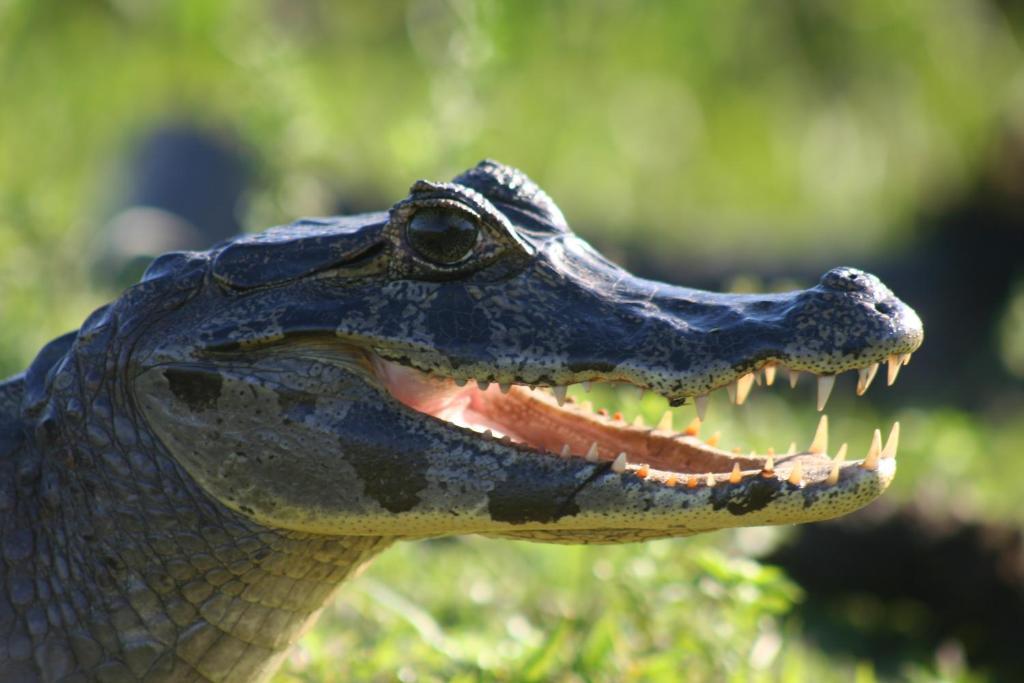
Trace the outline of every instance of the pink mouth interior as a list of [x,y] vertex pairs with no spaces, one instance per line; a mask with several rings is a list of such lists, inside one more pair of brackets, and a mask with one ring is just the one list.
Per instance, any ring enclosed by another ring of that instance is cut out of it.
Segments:
[[[687,474],[730,472],[737,463],[744,472],[760,471],[767,460],[761,456],[738,456],[711,446],[690,433],[667,432],[645,426],[628,425],[620,419],[591,411],[572,402],[560,407],[554,397],[544,390],[533,391],[520,385],[513,386],[504,394],[496,383],[483,390],[473,382],[460,387],[451,379],[432,376],[404,366],[377,359],[374,364],[377,375],[392,396],[410,408],[450,423],[482,433],[489,429],[495,438],[505,437],[545,455],[559,455],[567,450],[569,457],[584,457],[595,443],[598,460],[610,461],[625,452],[630,463],[640,463],[664,472]],[[775,461],[782,462],[788,456],[782,456]]]

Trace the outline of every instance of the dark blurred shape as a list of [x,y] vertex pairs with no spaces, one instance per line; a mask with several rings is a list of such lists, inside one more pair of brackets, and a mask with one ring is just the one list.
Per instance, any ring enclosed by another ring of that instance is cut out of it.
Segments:
[[186,124],[175,124],[160,128],[144,137],[128,167],[128,190],[123,206],[106,225],[99,257],[94,268],[96,279],[106,285],[122,288],[136,282],[150,260],[155,256],[168,251],[205,249],[238,233],[241,229],[237,211],[249,177],[249,170],[243,154],[227,137]]
[[915,307],[925,324],[926,342],[913,359],[914,371],[901,376],[900,389],[917,390],[918,398],[928,397],[930,403],[955,404],[975,409],[997,406],[1010,386],[1020,388],[1021,382],[1010,375],[999,354],[998,327],[1016,284],[1024,274],[1024,131],[1009,130],[998,136],[982,175],[970,191],[920,221],[920,240],[894,259],[880,261],[873,269],[903,298]]
[[996,680],[1024,681],[1024,535],[1010,526],[956,517],[934,505],[897,506],[880,501],[862,511],[842,519],[803,526],[799,534],[763,560],[781,566],[807,593],[798,614],[804,622],[804,635],[825,649],[872,660],[881,674],[897,674],[908,661],[932,661],[952,651],[963,650],[972,670],[986,671]]

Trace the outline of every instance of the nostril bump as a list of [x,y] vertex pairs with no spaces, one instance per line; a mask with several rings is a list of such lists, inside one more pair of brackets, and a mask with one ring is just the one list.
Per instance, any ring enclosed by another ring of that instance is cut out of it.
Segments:
[[877,302],[874,306],[877,311],[882,314],[888,316],[892,316],[893,312],[893,305],[883,302]]

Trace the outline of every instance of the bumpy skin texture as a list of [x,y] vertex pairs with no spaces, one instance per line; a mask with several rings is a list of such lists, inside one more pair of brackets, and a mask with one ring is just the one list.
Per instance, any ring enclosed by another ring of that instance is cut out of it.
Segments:
[[[769,361],[817,373],[837,373],[915,349],[921,340],[920,320],[874,277],[851,269],[830,270],[813,289],[785,294],[731,297],[640,280],[605,260],[571,232],[554,203],[520,172],[486,161],[447,184],[420,182],[388,213],[299,222],[202,251],[165,255],[154,262],[141,283],[90,317],[80,330],[48,344],[26,372],[0,385],[0,681],[263,681],[348,574],[396,539],[470,532],[560,542],[615,542],[683,535],[729,526],[805,521],[844,514],[881,493],[893,469],[845,468],[836,485],[792,485],[779,478],[752,477],[736,485],[688,489],[612,472],[609,463],[552,457],[519,445],[501,443],[410,409],[390,396],[374,373],[380,358],[448,378],[554,385],[590,380],[624,380],[657,391],[674,403],[708,392]],[[472,254],[450,267],[433,263],[409,245],[408,222],[423,209],[455,213],[480,228]],[[814,481],[814,462],[804,472]]]

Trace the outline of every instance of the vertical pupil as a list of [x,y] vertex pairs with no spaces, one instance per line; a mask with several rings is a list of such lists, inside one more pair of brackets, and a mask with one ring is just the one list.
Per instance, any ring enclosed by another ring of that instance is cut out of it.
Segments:
[[425,209],[416,213],[408,225],[407,232],[410,245],[426,259],[441,264],[454,264],[464,259],[472,250],[476,243],[478,230],[476,224],[468,218],[451,212],[429,209]]

